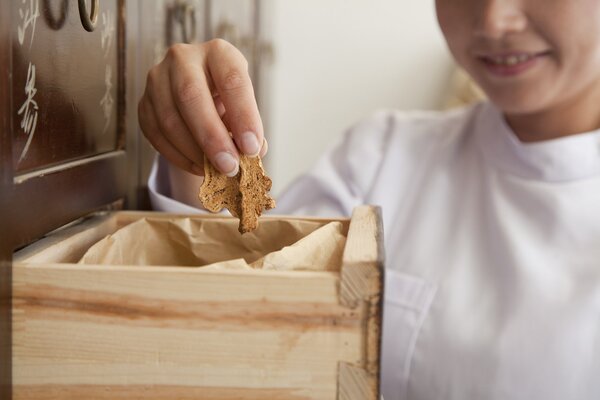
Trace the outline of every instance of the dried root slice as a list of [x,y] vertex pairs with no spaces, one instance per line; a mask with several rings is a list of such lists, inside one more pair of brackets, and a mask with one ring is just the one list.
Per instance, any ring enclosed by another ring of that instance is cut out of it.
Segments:
[[266,175],[260,157],[251,157],[242,156],[240,163],[240,172],[239,191],[241,194],[241,210],[240,225],[239,229],[241,233],[249,232],[257,228],[258,224],[258,218],[262,213],[263,209],[273,209],[276,205],[274,199],[270,197],[268,193],[271,189],[272,183],[271,179]]
[[199,198],[205,208],[213,212],[220,212],[224,207],[228,209],[233,216],[240,219],[239,230],[242,234],[256,229],[258,225],[258,218],[262,213],[263,209],[271,209],[275,207],[275,201],[269,196],[268,192],[271,188],[272,180],[266,175],[259,157],[240,156],[240,172],[234,177],[227,177],[215,169],[205,156],[204,162],[205,178],[200,190]]
[[239,175],[230,178],[222,174],[212,166],[207,157],[205,155],[204,160],[204,171],[205,175],[204,180],[200,188],[199,198],[204,207],[208,210],[215,213],[220,211],[226,207],[234,217],[238,218],[241,214],[241,194],[239,191]]

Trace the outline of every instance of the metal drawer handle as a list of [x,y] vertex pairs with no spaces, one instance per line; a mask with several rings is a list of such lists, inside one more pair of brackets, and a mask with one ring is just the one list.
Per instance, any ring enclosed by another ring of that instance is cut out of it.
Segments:
[[180,24],[181,30],[182,39],[184,43],[191,43],[194,41],[197,32],[196,27],[196,18],[195,11],[196,11],[194,6],[184,1],[178,1],[175,5],[173,12],[173,19]]
[[86,4],[86,0],[78,0],[79,11],[81,22],[85,30],[89,32],[93,32],[95,28],[95,25],[97,21],[99,6],[99,0],[92,0],[91,11],[88,15],[88,13]]
[[68,0],[62,0],[60,7],[60,15],[58,19],[56,19],[53,13],[51,5],[49,0],[44,0],[44,4],[43,6],[44,12],[44,16],[49,27],[54,30],[60,30],[64,25],[66,21],[68,13]]

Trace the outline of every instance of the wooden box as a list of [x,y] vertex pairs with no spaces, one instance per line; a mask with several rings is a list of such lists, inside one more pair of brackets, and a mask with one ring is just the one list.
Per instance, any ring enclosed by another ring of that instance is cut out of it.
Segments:
[[[379,208],[365,206],[356,208],[351,219],[341,219],[347,234],[341,270],[334,272],[295,271],[204,271],[200,268],[180,267],[83,265],[75,263],[91,245],[121,227],[146,216],[171,218],[170,214],[127,212],[100,214],[56,232],[15,254],[13,278],[13,376],[15,399],[352,399],[362,400],[378,399],[383,261],[383,238]],[[212,216],[195,216],[192,218],[221,218]]]

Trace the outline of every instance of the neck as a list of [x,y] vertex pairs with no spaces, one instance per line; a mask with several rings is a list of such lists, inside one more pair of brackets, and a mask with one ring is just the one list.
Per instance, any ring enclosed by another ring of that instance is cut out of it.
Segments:
[[600,99],[596,96],[587,96],[579,101],[571,101],[564,104],[560,104],[545,110],[528,114],[505,114],[506,121],[519,139],[522,142],[526,143],[553,139],[592,131],[600,128]]

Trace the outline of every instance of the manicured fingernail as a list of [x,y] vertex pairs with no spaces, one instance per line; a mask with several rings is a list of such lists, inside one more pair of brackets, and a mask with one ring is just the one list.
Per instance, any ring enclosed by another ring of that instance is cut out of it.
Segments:
[[224,174],[230,177],[237,175],[239,167],[238,161],[236,160],[234,156],[227,152],[219,152],[215,157],[215,162],[218,169]]
[[268,143],[266,139],[266,137],[263,142],[263,145],[260,152],[260,157],[263,158],[266,154],[268,150]]
[[255,134],[251,132],[246,132],[241,135],[241,141],[242,151],[247,155],[252,157],[257,156],[260,151],[260,146]]

